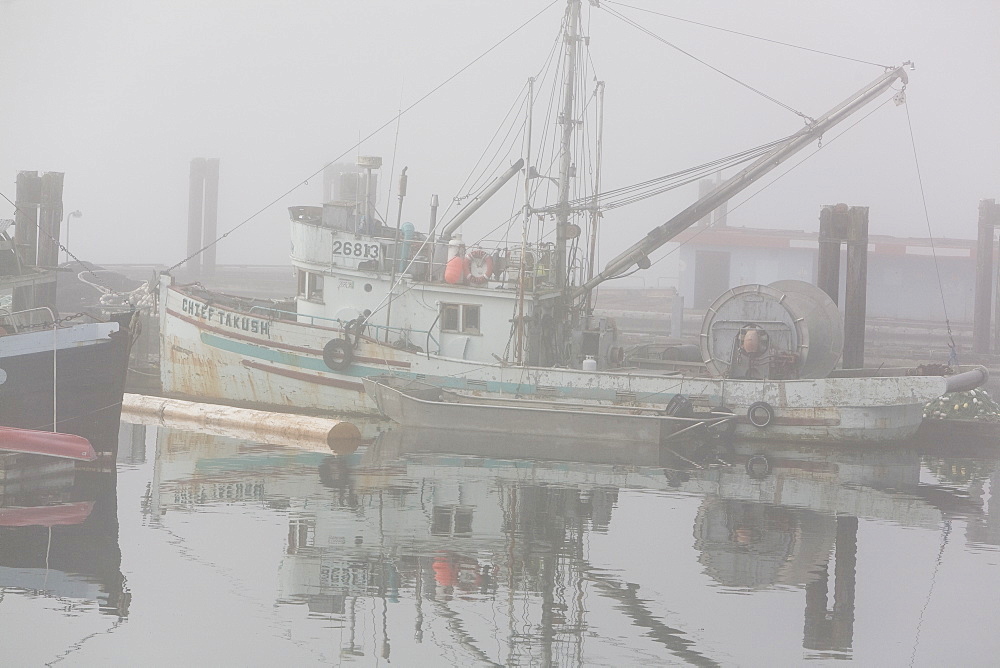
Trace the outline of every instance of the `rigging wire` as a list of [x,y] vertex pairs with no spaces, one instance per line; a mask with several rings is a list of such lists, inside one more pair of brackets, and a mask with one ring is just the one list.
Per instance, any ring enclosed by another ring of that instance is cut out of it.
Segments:
[[[442,214],[442,220],[446,217],[452,206],[459,201],[476,196],[488,187],[490,182],[483,179],[486,173],[484,168],[483,172],[475,176],[488,153],[516,109],[519,111],[526,103],[527,81],[518,93],[504,117],[466,177],[458,192],[465,192],[465,195],[453,197],[448,206]],[[513,124],[501,142],[500,149],[512,130]],[[496,166],[492,174],[496,173]],[[492,163],[487,161],[487,165]]]
[[[659,177],[634,184],[602,192],[597,194],[602,203],[600,208],[609,210],[634,203],[663,193],[693,182],[706,175],[759,158],[790,138],[787,137],[749,149]],[[592,201],[593,195],[569,201],[571,206],[586,206]],[[555,207],[546,207],[537,211],[552,212]]]
[[98,286],[102,289],[106,290],[110,294],[120,296],[124,294],[102,283],[93,269],[93,264],[89,267],[57,239],[47,232],[42,230],[37,220],[28,212],[22,209],[4,193],[0,192],[0,196],[10,204],[14,209],[15,213],[21,213],[28,217],[38,232],[45,235],[52,242],[83,268],[83,273],[87,273],[91,275]]
[[791,48],[828,56],[853,62],[891,69],[891,66],[855,58],[835,53],[825,51],[742,32],[672,15],[611,0],[604,0],[605,5],[611,4],[635,10],[652,14],[666,18],[744,37]]
[[906,116],[916,172],[921,198],[935,270],[938,282],[943,311],[949,339],[949,344],[950,353],[949,364],[957,363],[957,349],[949,319],[943,284],[935,246],[921,173],[915,140],[908,104],[906,104]]
[[214,240],[210,242],[197,251],[171,266],[166,271],[170,272],[217,244],[228,236],[256,218],[316,176],[358,147],[365,141],[373,137],[396,121],[400,117],[413,109],[462,74],[514,36],[534,21],[560,0],[552,0],[540,10],[519,25],[483,52],[405,108],[395,116],[386,121],[355,144],[269,202],[245,219]]
[[620,20],[677,51],[751,91],[771,102],[797,115],[808,123],[813,123],[814,119],[802,112],[755,87],[718,68],[660,36],[631,19],[611,8],[606,8],[606,12]]
[[[895,99],[895,96],[890,96],[880,104],[829,140],[823,142],[821,146],[766,184],[738,204],[728,210],[729,215],[759,195],[816,155],[822,150],[844,135],[873,114]],[[703,232],[711,228],[705,227],[694,232],[688,239],[677,243],[677,246],[669,250],[656,260],[652,262],[650,266],[657,264],[679,250],[679,249],[692,241]],[[619,277],[612,277],[611,281]]]
[[[390,205],[393,189],[393,182],[395,175],[395,170],[398,148],[399,131],[401,124],[401,113],[397,113],[397,118],[393,144],[392,158],[390,163],[389,176],[387,187],[387,193],[385,202],[386,214],[382,222],[391,228],[388,218],[390,211]],[[374,210],[374,206],[371,202],[366,202],[366,208],[371,205]],[[373,221],[366,221],[366,224],[372,225]],[[402,98],[402,87],[401,85],[400,98]]]
[[[450,200],[440,216],[442,220],[446,219],[453,206],[463,199],[474,196],[472,190],[478,187],[478,192],[482,192],[489,184],[480,184],[481,175],[473,183],[478,185],[469,186],[470,182],[496,138],[510,118],[512,113],[523,93],[526,101],[521,105],[526,104],[528,82],[526,81],[521,91],[515,99],[493,136],[484,148],[482,153],[477,161],[458,190],[460,192],[468,192],[465,196],[455,197]],[[554,39],[540,69],[533,78],[537,81],[544,81],[550,71],[553,61],[557,60],[558,47],[562,40],[562,28],[565,24],[565,15],[560,25],[561,26]]]

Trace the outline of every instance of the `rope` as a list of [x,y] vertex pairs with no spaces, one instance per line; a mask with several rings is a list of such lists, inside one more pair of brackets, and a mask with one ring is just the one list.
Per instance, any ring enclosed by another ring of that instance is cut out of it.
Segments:
[[818,54],[841,59],[853,62],[891,69],[891,66],[824,51],[742,32],[675,16],[648,9],[633,6],[611,0],[605,0],[605,4],[612,4],[627,8],[652,14],[670,19],[748,38]]
[[[728,210],[729,215],[756,197],[820,152],[822,150],[844,135],[894,99],[894,97],[889,97],[876,107],[853,123],[831,139],[823,143],[813,152],[763,186],[738,204]],[[698,230],[687,239],[682,242],[678,242],[676,246],[651,263],[651,267],[665,259],[693,240],[703,232],[711,228],[706,227]]]
[[907,122],[916,171],[928,234],[928,238],[931,246],[933,260],[938,283],[949,341],[949,366],[958,365],[958,358],[957,349],[949,319],[943,285],[931,226],[926,198],[918,157],[913,129],[908,105],[905,105]]
[[200,249],[176,263],[167,269],[168,274],[185,263],[217,244],[228,236],[256,218],[303,185],[320,174],[328,167],[334,164],[393,123],[403,115],[409,112],[503,44],[553,6],[559,0],[552,1],[478,56],[405,108],[396,115],[388,120],[336,157],[298,182],[262,207],[238,224]]
[[[634,203],[692,183],[709,174],[753,160],[771,151],[777,146],[788,141],[789,137],[781,139],[682,170],[631,185],[602,192],[596,196],[601,200],[601,210],[609,210]],[[586,205],[592,202],[593,196],[588,196],[569,201],[570,206]],[[535,210],[544,213],[554,211],[555,207],[546,207]]]
[[[45,235],[46,237],[57,245],[58,249],[64,252],[81,266],[84,267],[85,271],[93,276],[95,280],[98,280],[97,276],[91,268],[90,268],[57,239],[42,230],[35,218],[19,207],[4,193],[0,193],[0,196],[14,207],[15,212],[21,213],[27,215],[38,232]],[[122,294],[102,284],[98,283],[110,293],[117,295]]]
[[744,87],[771,102],[795,114],[809,123],[815,122],[811,117],[787,104],[765,93],[761,90],[737,78],[714,66],[654,33],[633,20],[610,8],[606,8],[610,14],[660,42],[703,65],[739,85]]

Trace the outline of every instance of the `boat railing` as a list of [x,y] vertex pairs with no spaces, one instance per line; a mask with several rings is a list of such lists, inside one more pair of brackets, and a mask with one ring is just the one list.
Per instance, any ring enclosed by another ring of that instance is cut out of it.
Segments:
[[[401,239],[396,243],[394,237],[378,239],[385,244],[385,250],[379,261],[381,271],[391,273],[394,262],[397,275],[405,275],[415,280],[436,283],[464,284],[476,287],[516,290],[521,279],[528,293],[554,287],[553,261],[555,247],[550,243],[532,243],[523,248],[518,241],[507,239],[481,239],[464,246],[439,242],[425,243],[424,238]],[[447,270],[449,262],[457,255],[465,256],[471,276],[461,271],[459,277],[452,276]]]
[[8,333],[17,333],[27,330],[50,327],[56,324],[56,317],[51,307],[36,307],[17,311],[0,311],[0,326]]
[[[315,325],[317,320],[333,325],[338,329],[346,330],[354,321],[347,321],[337,318],[305,314],[260,306],[254,306],[250,309],[250,313],[264,313],[277,320],[284,319],[280,316],[292,316],[298,318],[297,322],[307,322],[311,325]],[[433,342],[436,347],[440,345],[431,330],[422,330],[381,325],[369,322],[364,325],[363,335],[368,335],[378,340],[385,338],[382,334],[396,332],[401,335],[399,339],[411,345],[410,340],[411,335],[424,335],[428,344],[425,349],[429,349],[429,342]],[[373,331],[374,337],[367,333]]]
[[302,313],[294,311],[290,311],[257,305],[249,309],[250,314],[259,313],[266,314],[269,319],[276,320],[284,320],[294,322],[307,322],[311,325],[317,324],[316,321],[321,321],[329,323],[339,328],[343,328],[347,323],[340,319]]
[[[441,346],[430,330],[422,330],[405,327],[397,327],[382,325],[378,325],[370,322],[365,325],[364,334],[372,337],[378,340],[389,340],[386,334],[391,335],[398,332],[399,336],[395,341],[388,342],[395,347],[412,347],[416,349],[420,348],[420,352],[429,352],[431,341],[437,347]],[[426,345],[422,348],[413,344],[411,338],[414,335],[424,335]]]
[[[294,223],[324,229],[330,236],[332,266],[375,272],[382,275],[406,276],[410,280],[433,283],[461,284],[473,287],[516,291],[521,281],[527,293],[551,290],[555,285],[554,264],[555,246],[552,242],[535,241],[522,246],[520,238],[514,237],[497,239],[483,238],[463,243],[460,238],[429,240],[427,234],[413,230],[397,232],[395,228],[380,223],[369,225],[349,219],[325,222],[318,208],[298,207],[291,217]],[[467,259],[468,270],[448,273],[448,264],[457,254]],[[330,262],[329,256],[314,255],[313,251],[303,250],[301,254],[292,256],[303,261]]]

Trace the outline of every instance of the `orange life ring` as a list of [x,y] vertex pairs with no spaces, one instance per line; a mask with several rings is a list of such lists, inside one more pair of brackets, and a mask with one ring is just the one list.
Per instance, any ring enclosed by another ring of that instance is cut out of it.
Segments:
[[474,248],[469,251],[466,256],[467,263],[467,279],[470,284],[481,285],[487,283],[490,277],[493,273],[493,259],[491,255],[481,248]]

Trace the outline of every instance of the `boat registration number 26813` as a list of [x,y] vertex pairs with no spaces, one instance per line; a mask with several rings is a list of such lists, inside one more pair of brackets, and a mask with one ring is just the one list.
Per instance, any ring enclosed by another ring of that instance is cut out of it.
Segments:
[[380,253],[380,245],[377,243],[367,243],[343,241],[334,241],[332,249],[333,254],[348,257],[368,258],[377,259]]

